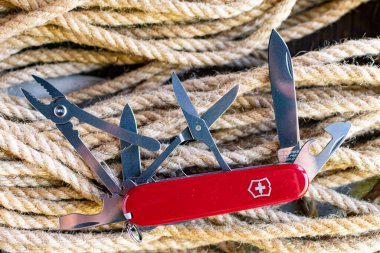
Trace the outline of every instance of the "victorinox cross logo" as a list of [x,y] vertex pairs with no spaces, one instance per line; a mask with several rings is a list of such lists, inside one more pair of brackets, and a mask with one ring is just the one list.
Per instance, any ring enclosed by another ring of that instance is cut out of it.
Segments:
[[261,179],[255,180],[251,180],[248,190],[254,198],[262,197],[266,196],[270,196],[271,190],[271,184],[268,178],[263,178]]

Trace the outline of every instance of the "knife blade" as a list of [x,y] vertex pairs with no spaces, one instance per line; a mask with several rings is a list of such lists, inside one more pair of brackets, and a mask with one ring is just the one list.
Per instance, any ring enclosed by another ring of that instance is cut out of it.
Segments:
[[[122,170],[123,182],[129,179],[133,178],[137,178],[141,173],[141,164],[140,151],[138,146],[134,145],[120,139],[120,145],[122,166]],[[137,126],[135,117],[131,107],[127,104],[124,108],[121,117],[119,126],[124,129],[132,132],[137,134]]]
[[278,158],[280,162],[293,161],[295,157],[294,153],[298,153],[300,140],[299,131],[294,78],[290,53],[286,44],[276,30],[272,30],[270,38],[268,54],[269,68],[269,73],[274,110],[280,148],[278,152]]

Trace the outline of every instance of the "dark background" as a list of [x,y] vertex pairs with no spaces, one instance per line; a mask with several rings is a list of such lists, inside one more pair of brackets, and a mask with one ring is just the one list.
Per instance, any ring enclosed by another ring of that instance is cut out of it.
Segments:
[[361,5],[344,16],[336,22],[316,32],[301,39],[294,40],[288,43],[287,44],[292,54],[302,51],[308,51],[326,46],[332,43],[341,41],[347,39],[358,39],[368,37],[380,37],[380,0],[375,0]]
[[[301,53],[325,47],[332,44],[350,39],[353,39],[380,37],[380,0],[372,0],[367,3],[361,5],[357,8],[348,13],[336,22],[325,27],[311,34],[300,39],[293,40],[287,43],[292,56],[301,54]],[[245,68],[222,66],[214,66],[210,67],[194,68],[179,74],[181,80],[191,78],[198,78],[212,74],[222,73],[226,73],[244,70]],[[126,71],[130,71],[142,66],[140,63],[136,65],[126,65],[120,66],[112,65],[100,70],[93,71],[87,74],[100,77],[113,78],[126,72]],[[255,66],[249,66],[250,69]]]
[[[380,0],[372,0],[367,3],[362,4],[342,17],[336,22],[329,25],[309,35],[303,37],[299,39],[293,40],[287,43],[292,56],[301,54],[310,51],[318,49],[347,40],[352,39],[371,38],[380,36]],[[199,78],[213,74],[220,74],[241,71],[255,66],[239,67],[224,66],[217,66],[194,68],[179,74],[180,79]],[[119,75],[129,69],[130,70],[138,67],[138,65],[133,66],[113,67],[106,68],[104,72],[98,72],[94,75],[111,76]],[[363,58],[355,59],[355,61],[364,64],[368,63],[368,59]],[[165,83],[169,85],[169,80]]]

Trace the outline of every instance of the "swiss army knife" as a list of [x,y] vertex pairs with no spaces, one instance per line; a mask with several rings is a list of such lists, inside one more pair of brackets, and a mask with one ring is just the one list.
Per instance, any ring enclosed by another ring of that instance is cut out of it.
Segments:
[[[300,142],[294,81],[291,58],[287,46],[277,32],[273,30],[270,38],[269,49],[269,73],[280,149],[278,153],[279,163],[245,168],[231,169],[222,156],[210,132],[210,127],[230,107],[238,93],[238,85],[230,90],[204,113],[200,116],[189,98],[187,93],[176,74],[172,74],[172,84],[176,98],[186,120],[188,126],[170,141],[169,145],[152,163],[149,167],[142,172],[139,147],[154,151],[160,149],[160,143],[155,139],[138,134],[135,118],[132,110],[127,104],[123,110],[119,126],[113,125],[86,112],[67,100],[63,94],[47,81],[34,76],[35,80],[48,91],[53,100],[50,104],[44,104],[34,97],[27,90],[21,90],[32,106],[53,122],[109,191],[102,197],[103,209],[100,213],[92,215],[72,214],[60,217],[60,229],[65,230],[74,230],[118,222],[125,222],[127,230],[135,241],[142,240],[141,230],[154,228],[155,226],[183,222],[189,220],[287,202],[298,199],[305,195],[310,182],[338,147],[343,143],[351,126],[349,122],[334,123],[324,129],[333,137],[318,155],[311,154],[310,147],[314,140],[309,140],[301,147]],[[153,177],[167,157],[180,145],[192,140],[203,141],[215,156],[222,171],[158,180],[154,180]],[[90,124],[120,139],[120,144],[123,177],[121,183],[104,162],[98,160],[80,139],[78,132],[70,121],[74,117],[85,123]]]

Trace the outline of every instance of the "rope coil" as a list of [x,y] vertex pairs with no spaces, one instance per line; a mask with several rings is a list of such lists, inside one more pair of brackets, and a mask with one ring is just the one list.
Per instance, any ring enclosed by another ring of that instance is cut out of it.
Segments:
[[[278,148],[266,60],[266,52],[271,29],[276,27],[287,42],[304,37],[338,20],[367,0],[280,0],[231,1],[227,0],[189,1],[169,0],[122,1],[108,0],[84,1],[59,0],[2,0],[0,6],[0,158],[0,248],[8,252],[186,252],[234,252],[238,247],[243,252],[251,252],[254,246],[266,252],[375,252],[380,250],[380,215],[379,199],[357,199],[348,194],[341,193],[337,189],[350,184],[372,180],[380,175],[380,153],[378,135],[380,123],[380,69],[379,64],[380,38],[370,38],[348,41],[293,57],[302,139],[316,138],[321,148],[328,140],[322,129],[330,123],[349,120],[353,124],[348,141],[329,161],[310,187],[306,198],[330,205],[339,210],[334,215],[314,218],[284,211],[281,206],[272,206],[212,217],[176,225],[164,226],[143,233],[144,241],[136,245],[123,230],[122,224],[114,224],[72,233],[59,232],[58,216],[74,212],[91,214],[99,211],[101,206],[100,196],[104,190],[89,169],[54,126],[30,106],[24,98],[8,96],[7,88],[32,80],[32,74],[47,78],[63,77],[75,74],[92,73],[114,66],[124,67],[125,71],[116,77],[69,94],[67,99],[85,106],[85,110],[114,124],[118,124],[122,110],[127,103],[133,108],[138,123],[139,133],[164,140],[176,134],[186,125],[171,87],[166,84],[172,72],[185,73],[184,85],[200,114],[235,84],[240,84],[240,93],[235,103],[211,128],[223,156],[230,166],[237,167],[274,162]],[[172,177],[180,169],[189,174],[200,173],[205,169],[217,169],[217,161],[202,143],[180,146],[163,164],[159,177]],[[121,172],[119,142],[89,125],[76,124],[76,128],[95,156],[106,161],[118,176]],[[187,78],[187,73],[195,67],[212,70],[203,78]],[[160,154],[141,150],[143,170]],[[219,64],[231,71],[227,73],[213,73]],[[366,58],[368,64],[355,63],[355,58]]]

